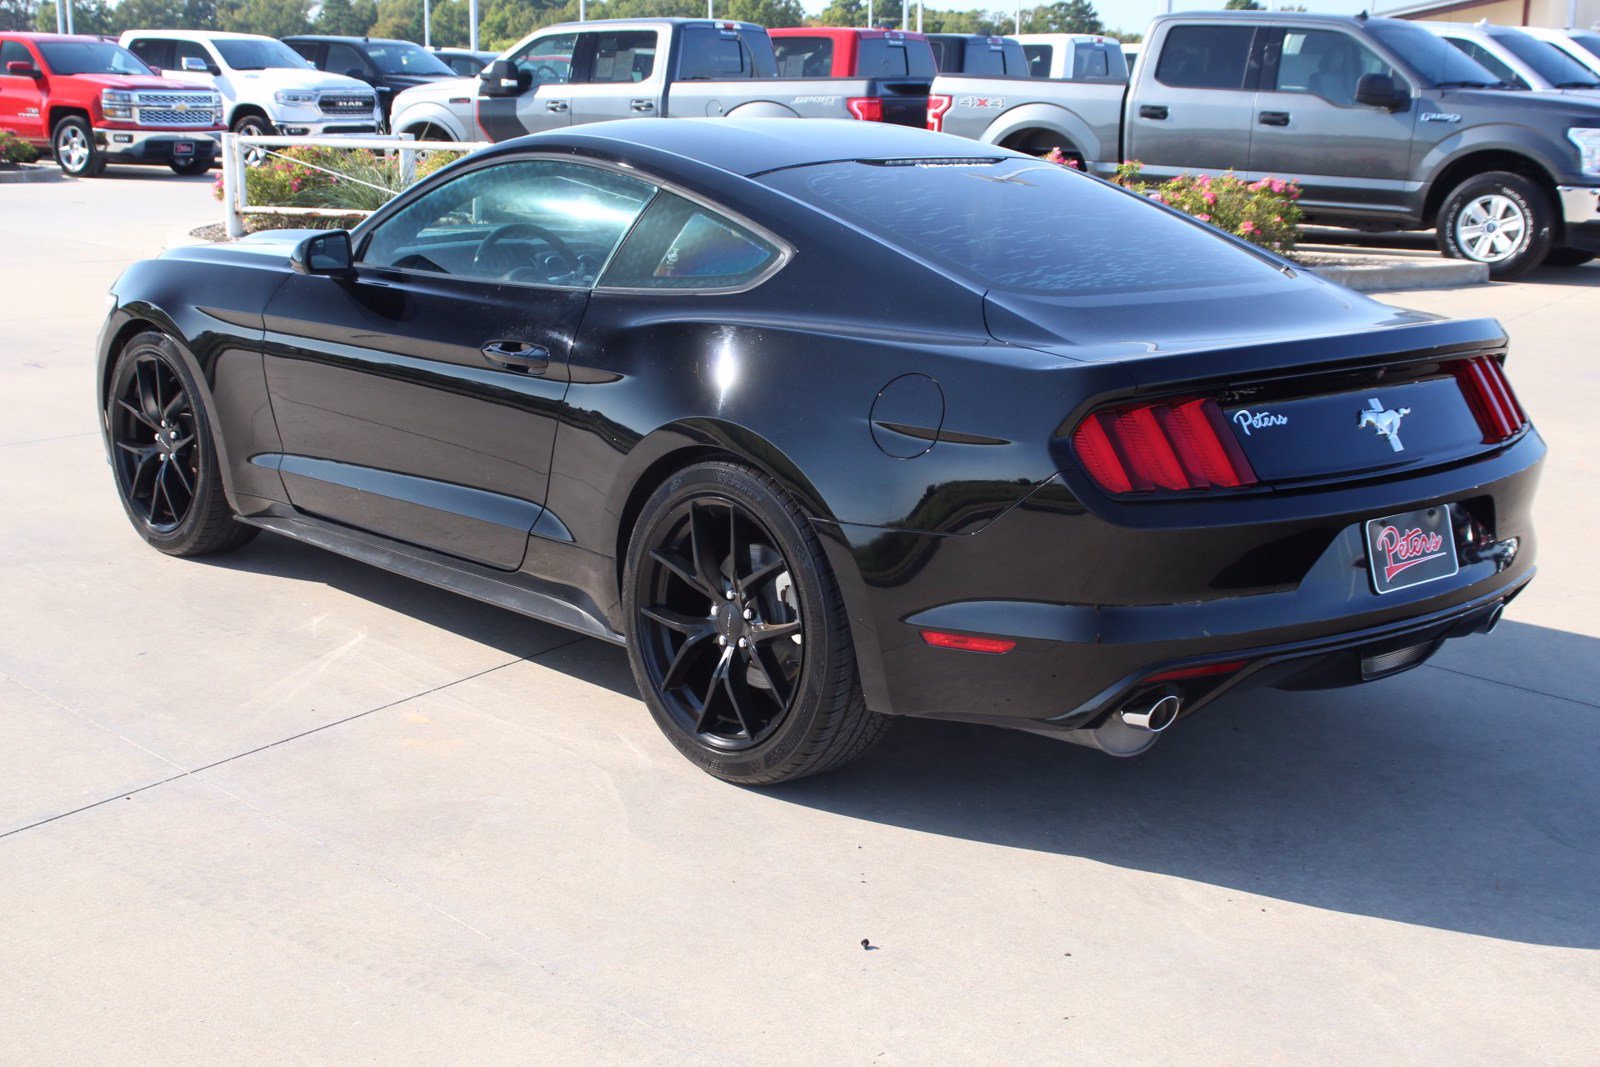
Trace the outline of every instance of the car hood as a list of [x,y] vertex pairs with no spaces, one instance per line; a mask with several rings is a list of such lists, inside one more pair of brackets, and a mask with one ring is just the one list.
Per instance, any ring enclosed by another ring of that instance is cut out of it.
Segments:
[[425,86],[429,86],[448,81],[460,81],[459,77],[454,75],[436,74],[395,74],[385,76],[385,80],[392,89],[397,92]]
[[1533,127],[1555,133],[1563,123],[1584,123],[1600,126],[1600,93],[1587,90],[1530,90],[1460,89],[1442,93],[1441,102],[1461,111],[1471,120],[1486,121],[1522,121]]
[[236,82],[257,84],[268,90],[291,89],[349,91],[354,90],[373,92],[372,87],[366,83],[346,76],[310,70],[301,70],[285,68],[273,68],[259,71],[234,71],[229,74]]
[[476,98],[480,85],[479,78],[473,77],[440,78],[415,87],[404,90],[396,99],[397,103],[402,99],[409,103],[426,101],[444,103],[453,98],[464,96]]
[[82,74],[69,76],[76,82],[82,84],[95,85],[105,88],[135,90],[177,90],[208,91],[203,87],[163,77],[146,75]]

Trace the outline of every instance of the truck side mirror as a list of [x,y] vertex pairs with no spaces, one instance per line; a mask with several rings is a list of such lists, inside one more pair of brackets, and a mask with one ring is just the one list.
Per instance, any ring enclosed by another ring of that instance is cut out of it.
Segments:
[[298,273],[345,278],[353,275],[353,258],[350,234],[345,230],[332,230],[307,236],[295,247],[290,257],[291,268]]
[[524,85],[522,72],[510,60],[496,59],[484,68],[479,76],[484,96],[512,96],[520,94],[528,86]]
[[1390,75],[1382,73],[1370,73],[1362,76],[1358,81],[1355,97],[1357,103],[1392,111],[1400,110],[1410,98],[1408,94],[1397,86]]
[[35,79],[42,79],[42,72],[29,61],[18,61],[14,60],[6,62],[6,73],[11,76],[29,77]]

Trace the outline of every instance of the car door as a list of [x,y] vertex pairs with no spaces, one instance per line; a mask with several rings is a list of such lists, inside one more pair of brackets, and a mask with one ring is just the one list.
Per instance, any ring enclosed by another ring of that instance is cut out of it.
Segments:
[[1232,22],[1174,25],[1166,34],[1152,74],[1140,80],[1127,123],[1128,158],[1141,160],[1147,178],[1166,179],[1187,171],[1219,172],[1248,169],[1259,61],[1256,36],[1265,31],[1249,23]]
[[21,40],[9,39],[0,43],[0,129],[8,130],[25,139],[42,140],[47,134],[42,113],[42,80],[31,76],[10,73],[8,65],[13,63],[24,64],[34,70],[42,71],[39,60]]
[[571,120],[571,84],[579,37],[577,32],[564,32],[534,38],[507,58],[516,70],[519,89],[512,95],[485,95],[481,91],[477,101],[479,125],[491,140],[498,141],[568,125]]
[[1412,103],[1395,110],[1356,103],[1356,91],[1361,78],[1372,74],[1388,76],[1395,86],[1414,98],[1414,89],[1406,78],[1357,37],[1336,28],[1286,28],[1273,31],[1267,43],[1260,90],[1256,95],[1249,170],[1256,176],[1271,176],[1299,181],[1303,190],[1302,206],[1309,209],[1403,210],[1416,184],[1411,181],[1410,164],[1417,109]]
[[624,118],[653,116],[657,114],[662,91],[664,66],[656,29],[583,32],[577,53],[585,59],[575,81],[568,86],[570,102],[569,121],[573,124]]
[[569,353],[597,274],[655,191],[647,182],[596,166],[534,156],[472,167],[380,217],[360,236],[352,277],[291,275],[267,307],[266,374],[284,454],[255,460],[278,467],[292,503],[305,512],[501,569],[516,569],[545,502],[554,434],[566,390]]

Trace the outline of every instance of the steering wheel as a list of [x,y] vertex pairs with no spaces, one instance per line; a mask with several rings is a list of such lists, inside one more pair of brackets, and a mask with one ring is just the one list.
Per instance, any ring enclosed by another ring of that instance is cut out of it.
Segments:
[[550,230],[536,224],[524,222],[501,225],[489,233],[474,255],[473,264],[475,269],[488,270],[497,265],[496,256],[500,243],[509,239],[530,237],[542,242],[563,260],[568,275],[576,268],[578,257],[562,239]]
[[536,83],[544,84],[558,83],[564,81],[561,72],[551,64],[541,64],[535,68],[534,72]]

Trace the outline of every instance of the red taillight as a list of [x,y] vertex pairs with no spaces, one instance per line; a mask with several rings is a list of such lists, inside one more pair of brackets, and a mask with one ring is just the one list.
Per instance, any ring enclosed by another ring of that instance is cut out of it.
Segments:
[[1012,640],[927,630],[922,630],[922,638],[928,644],[935,647],[992,654],[1003,654],[1015,648],[1016,642]]
[[1455,364],[1450,368],[1479,424],[1485,443],[1498,443],[1511,437],[1527,424],[1526,416],[1512,392],[1499,361],[1491,357],[1479,357]]
[[1143,681],[1147,683],[1213,676],[1234,673],[1246,666],[1248,661],[1229,661],[1227,662],[1175,669],[1149,676]]
[[949,95],[935,94],[930,96],[926,114],[927,118],[926,124],[928,129],[935,132],[942,132],[944,116],[953,105],[953,97]]
[[856,119],[864,121],[879,122],[883,121],[883,100],[879,97],[852,97],[845,101],[850,112]]
[[1116,494],[1140,491],[1204,489],[1255,484],[1256,477],[1214,400],[1188,399],[1113,410],[1090,415],[1073,433],[1073,446],[1086,472],[1101,488]]

